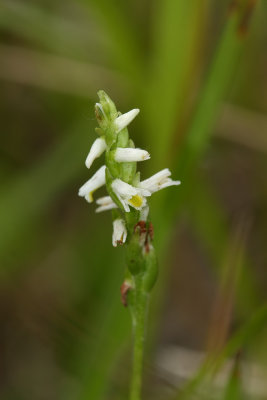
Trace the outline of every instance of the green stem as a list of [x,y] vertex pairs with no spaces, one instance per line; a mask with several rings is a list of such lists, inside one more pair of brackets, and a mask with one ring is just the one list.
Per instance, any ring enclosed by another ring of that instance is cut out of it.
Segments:
[[130,393],[130,400],[141,400],[142,376],[143,363],[144,345],[145,330],[146,316],[146,312],[148,299],[148,295],[143,291],[142,284],[142,278],[139,276],[135,276],[135,285],[134,302],[132,311],[132,315],[134,331],[134,338],[133,361],[133,365],[131,382]]

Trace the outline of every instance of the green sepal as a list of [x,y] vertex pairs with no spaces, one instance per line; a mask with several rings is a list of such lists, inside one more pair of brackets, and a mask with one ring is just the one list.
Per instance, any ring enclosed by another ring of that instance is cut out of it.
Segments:
[[[114,146],[112,146],[110,150],[106,150],[105,159],[107,168],[108,168],[110,172],[113,177],[119,178],[121,177],[121,167],[120,163],[117,163],[114,158],[115,152],[115,150],[112,150],[116,147]],[[114,179],[116,178],[112,178]]]
[[123,219],[123,217],[120,210],[116,209],[113,209],[112,212],[112,220],[115,221],[117,219]]
[[121,147],[123,148],[128,147],[129,137],[129,136],[127,128],[125,128],[119,132],[117,136],[117,147]]
[[108,120],[112,120],[113,121],[117,116],[118,115],[116,107],[114,103],[106,93],[102,90],[101,89],[98,93],[99,99],[102,106],[105,114]]
[[142,245],[140,245],[140,236],[139,232],[137,232],[132,235],[130,242],[127,247],[126,256],[126,262],[129,270],[132,275],[136,275],[142,272],[143,271],[145,266],[144,259],[142,252]]
[[133,177],[135,176],[136,168],[136,162],[124,162],[123,164],[122,162],[121,175],[121,179],[125,182],[132,185],[133,181]]
[[132,181],[132,185],[136,187],[138,187],[138,186],[140,182],[140,173],[139,171],[137,172],[136,173]]
[[105,127],[104,132],[105,138],[108,148],[111,148],[112,146],[116,141],[117,135],[114,124],[111,122]]
[[95,131],[100,137],[103,136],[105,137],[105,133],[104,133],[103,129],[99,128],[101,127],[97,127],[96,126]]
[[[133,180],[136,173],[137,163],[135,162],[124,162],[123,164],[122,162],[122,167],[121,174],[122,178],[121,179],[127,183],[132,184],[133,184]],[[128,145],[125,147],[134,148],[135,148],[134,142],[130,139],[128,141]]]
[[131,234],[134,234],[134,228],[138,222],[140,218],[140,211],[133,208],[130,208],[130,212],[126,213],[125,212],[125,217],[127,229],[129,236],[131,236]]
[[106,179],[106,187],[109,194],[112,199],[118,206],[123,212],[125,212],[124,208],[122,204],[119,200],[115,194],[112,189],[112,183],[114,179],[109,170],[107,166],[105,173]]

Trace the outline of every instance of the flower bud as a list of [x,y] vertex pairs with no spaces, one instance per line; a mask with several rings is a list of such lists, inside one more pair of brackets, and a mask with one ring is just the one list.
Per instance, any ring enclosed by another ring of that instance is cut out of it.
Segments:
[[144,150],[137,148],[122,148],[118,147],[115,151],[115,155],[114,157],[115,161],[120,162],[134,162],[143,161],[149,159],[150,157],[149,153],[145,150]]
[[90,168],[92,164],[95,159],[102,155],[102,154],[106,149],[107,148],[105,140],[102,136],[101,138],[97,138],[94,142],[92,146],[86,159],[85,164],[88,169]]
[[107,118],[110,119],[116,117],[117,113],[117,111],[114,103],[106,93],[102,90],[101,90],[97,92],[104,112]]
[[133,109],[128,112],[117,117],[115,121],[115,125],[117,133],[119,132],[130,124],[135,117],[137,116],[140,111],[139,109]]
[[95,106],[95,112],[96,118],[100,126],[104,128],[107,122],[107,117],[101,104],[100,103],[96,103]]

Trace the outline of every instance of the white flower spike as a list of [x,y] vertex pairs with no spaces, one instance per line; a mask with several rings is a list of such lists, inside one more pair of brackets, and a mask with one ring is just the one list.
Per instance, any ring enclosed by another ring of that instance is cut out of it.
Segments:
[[105,172],[106,166],[104,165],[82,186],[79,190],[78,195],[85,198],[89,203],[93,202],[93,197],[92,195],[95,190],[99,188],[105,184]]
[[145,150],[144,150],[137,148],[117,148],[115,151],[115,158],[114,156],[115,161],[120,162],[135,162],[142,161],[150,159],[150,154]]
[[140,111],[139,109],[133,109],[128,112],[117,117],[115,121],[115,125],[117,133],[119,132],[131,123],[133,119],[137,116]]
[[95,159],[102,155],[102,153],[106,150],[107,146],[104,138],[100,137],[102,138],[97,138],[94,142],[92,146],[86,159],[85,164],[88,169],[90,168],[92,164]]
[[129,205],[130,205],[135,208],[135,209],[140,210],[146,205],[146,198],[144,197],[147,197],[151,195],[150,191],[147,190],[142,188],[137,188],[119,179],[115,179],[112,183],[111,185],[114,192],[123,206],[126,212],[130,212],[130,210]]
[[147,179],[139,183],[139,187],[150,191],[150,193],[153,193],[169,186],[176,185],[180,185],[181,181],[174,181],[168,177],[172,176],[170,170],[166,168],[160,171],[154,175]]
[[[126,113],[121,115],[117,110],[115,105],[106,93],[102,90],[98,92],[100,102],[95,104],[95,112],[99,127],[97,130],[100,136],[94,141],[85,162],[87,168],[91,167],[95,159],[99,157],[105,152],[105,157],[106,165],[102,166],[80,189],[78,194],[86,199],[89,203],[93,202],[93,194],[95,190],[105,185],[107,190],[107,195],[96,200],[97,206],[95,212],[98,213],[108,210],[112,210],[113,226],[112,242],[115,247],[126,242],[127,234],[127,229],[131,229],[128,233],[128,240],[130,245],[134,233],[131,224],[126,223],[127,220],[135,222],[135,220],[148,230],[146,234],[141,236],[146,239],[142,246],[146,244],[145,254],[148,258],[149,253],[153,253],[150,241],[152,240],[151,225],[149,217],[149,209],[147,198],[155,192],[172,185],[179,185],[181,181],[175,181],[171,179],[171,172],[167,168],[160,171],[149,178],[140,182],[140,173],[136,172],[137,162],[150,159],[150,154],[145,149],[135,148],[126,128],[139,113],[140,109],[133,109]],[[126,214],[132,212],[132,215]],[[135,210],[139,210],[138,214]]]
[[127,231],[124,220],[119,218],[120,219],[115,219],[113,222],[113,228],[112,243],[114,247],[117,247],[117,244],[121,244],[125,243],[127,236]]
[[113,209],[118,208],[118,207],[113,201],[110,196],[107,196],[100,198],[96,200],[96,203],[100,206],[94,211],[97,213]]

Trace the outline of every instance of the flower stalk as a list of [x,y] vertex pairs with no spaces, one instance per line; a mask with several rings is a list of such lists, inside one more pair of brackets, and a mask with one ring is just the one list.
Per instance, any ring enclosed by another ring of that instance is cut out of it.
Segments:
[[112,210],[113,227],[112,242],[113,246],[124,245],[126,249],[126,276],[121,288],[122,304],[128,306],[131,312],[134,335],[133,364],[130,394],[130,400],[141,400],[142,367],[143,363],[146,317],[150,292],[156,282],[158,269],[156,255],[153,245],[153,228],[149,216],[148,198],[154,193],[166,187],[180,185],[180,181],[174,181],[170,178],[171,174],[167,168],[157,173],[146,180],[140,181],[140,174],[137,170],[137,162],[148,160],[150,156],[146,150],[135,148],[134,142],[130,139],[127,127],[138,114],[140,109],[134,109],[124,114],[118,112],[114,103],[104,91],[98,91],[100,101],[95,106],[95,112],[99,126],[96,130],[100,137],[95,140],[86,159],[87,168],[91,167],[95,159],[105,152],[105,163],[80,189],[78,194],[83,197],[89,202],[93,201],[93,192],[102,186],[106,187],[108,195],[95,200],[98,206],[96,212]]
[[129,400],[140,400],[141,396],[142,376],[144,349],[145,334],[146,318],[148,303],[148,294],[142,290],[142,280],[140,276],[135,279],[135,288],[134,297],[132,300],[132,309],[133,331],[134,335],[133,354],[133,362],[132,375],[130,389],[130,393]]

